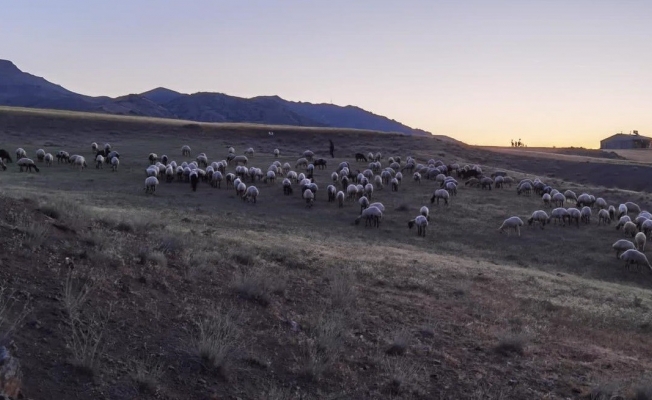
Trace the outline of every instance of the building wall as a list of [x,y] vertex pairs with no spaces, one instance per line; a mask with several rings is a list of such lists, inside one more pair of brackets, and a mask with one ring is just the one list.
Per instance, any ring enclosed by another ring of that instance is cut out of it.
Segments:
[[622,139],[612,139],[614,140],[601,141],[601,149],[623,149],[646,148],[650,148],[650,142],[646,140]]

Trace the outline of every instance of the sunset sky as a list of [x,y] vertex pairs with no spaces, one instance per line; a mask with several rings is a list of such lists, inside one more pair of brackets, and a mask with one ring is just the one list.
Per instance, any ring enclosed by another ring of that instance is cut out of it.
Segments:
[[530,146],[599,146],[599,140],[620,131],[638,130],[642,135],[652,136],[652,1],[553,0],[473,1],[292,0],[98,1],[0,1],[0,58],[12,60],[19,68],[82,94],[118,96],[163,86],[185,93],[212,91],[246,97],[275,94],[290,100],[351,104],[437,134],[448,135],[471,144],[508,145],[511,138],[520,138]]

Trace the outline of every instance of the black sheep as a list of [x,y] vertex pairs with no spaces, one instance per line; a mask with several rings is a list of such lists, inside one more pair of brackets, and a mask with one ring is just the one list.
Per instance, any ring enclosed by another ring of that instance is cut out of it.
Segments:
[[13,162],[11,157],[9,153],[5,150],[4,149],[0,149],[0,159],[5,160],[10,163],[12,163]]
[[196,192],[199,179],[198,174],[194,173],[190,174],[190,180],[193,192]]

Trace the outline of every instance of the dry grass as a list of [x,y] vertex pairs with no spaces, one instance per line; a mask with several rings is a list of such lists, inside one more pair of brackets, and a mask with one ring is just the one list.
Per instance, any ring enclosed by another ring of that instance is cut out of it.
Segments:
[[195,339],[195,348],[202,361],[204,367],[210,369],[214,370],[223,377],[227,376],[229,367],[233,361],[233,357],[239,349],[240,331],[235,321],[236,318],[233,309],[224,309],[218,308],[213,310],[212,314],[207,317],[203,318],[197,323],[198,333]]
[[137,386],[140,393],[147,394],[155,394],[158,390],[159,382],[165,371],[161,362],[155,360],[151,357],[144,360],[134,360],[132,367],[133,373],[132,378]]

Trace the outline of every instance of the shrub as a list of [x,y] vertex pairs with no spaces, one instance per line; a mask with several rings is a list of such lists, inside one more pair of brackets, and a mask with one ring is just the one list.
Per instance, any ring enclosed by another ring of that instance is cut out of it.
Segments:
[[511,353],[515,353],[519,355],[524,355],[525,346],[527,341],[526,337],[522,334],[514,333],[508,333],[500,336],[499,342],[495,348],[495,351],[503,355],[508,355]]
[[208,317],[203,319],[198,322],[198,335],[195,340],[195,346],[197,351],[203,362],[204,367],[214,368],[225,378],[230,359],[238,347],[239,331],[232,311],[224,311],[218,308],[213,314]]

